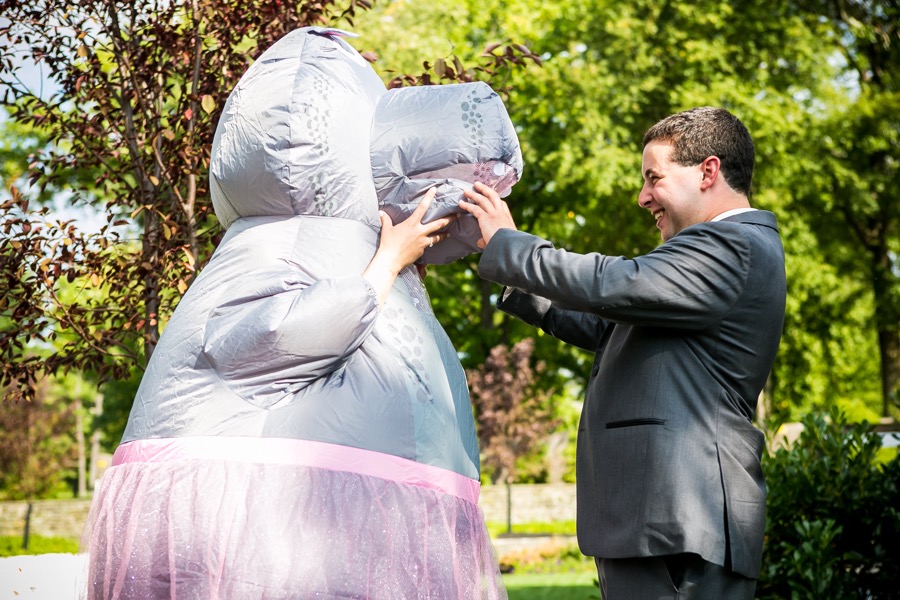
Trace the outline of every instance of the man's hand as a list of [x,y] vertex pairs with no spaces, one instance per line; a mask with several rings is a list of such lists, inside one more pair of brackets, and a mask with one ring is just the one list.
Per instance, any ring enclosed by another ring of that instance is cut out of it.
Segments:
[[517,229],[507,204],[503,201],[495,190],[480,182],[475,182],[473,191],[465,190],[464,195],[469,201],[459,201],[460,208],[477,218],[482,237],[476,244],[479,248],[484,249],[497,230],[504,228]]

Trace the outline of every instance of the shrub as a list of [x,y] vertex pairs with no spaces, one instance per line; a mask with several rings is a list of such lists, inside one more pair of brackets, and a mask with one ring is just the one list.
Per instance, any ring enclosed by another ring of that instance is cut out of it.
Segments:
[[499,558],[501,572],[505,573],[528,574],[571,573],[594,572],[595,568],[593,559],[583,555],[574,543],[562,541],[552,541],[529,548],[508,552]]
[[900,460],[896,456],[886,463],[879,460],[880,440],[869,424],[848,425],[843,414],[832,411],[828,416],[810,415],[804,420],[804,431],[791,448],[781,448],[763,459],[768,488],[766,541],[757,595],[762,600],[774,599],[863,598],[870,600],[900,598],[900,514],[897,503],[900,486]]

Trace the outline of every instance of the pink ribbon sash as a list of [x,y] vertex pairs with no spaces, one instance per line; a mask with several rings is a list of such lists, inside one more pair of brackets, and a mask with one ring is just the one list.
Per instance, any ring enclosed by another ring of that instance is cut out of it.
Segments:
[[446,469],[383,453],[334,444],[305,440],[276,438],[228,437],[211,436],[207,437],[165,438],[137,440],[121,444],[114,453],[113,466],[129,463],[174,461],[181,460],[225,460],[280,465],[294,465],[340,471],[381,478],[402,484],[418,486],[440,491],[477,505],[480,492],[480,482]]

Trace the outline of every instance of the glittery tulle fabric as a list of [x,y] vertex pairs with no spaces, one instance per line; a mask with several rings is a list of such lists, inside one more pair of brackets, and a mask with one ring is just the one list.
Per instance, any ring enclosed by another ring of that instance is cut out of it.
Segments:
[[113,467],[105,473],[93,502],[81,546],[91,553],[83,598],[161,599],[349,599],[503,599],[507,597],[480,509],[475,504],[436,490],[358,474],[297,465],[276,465],[220,460],[182,460],[156,463],[131,463]]
[[91,551],[86,598],[256,599],[269,598],[497,599],[507,598],[479,506],[441,492],[364,475],[293,465],[265,465],[227,461],[186,460],[163,463],[136,463],[112,467],[103,478],[81,543]]

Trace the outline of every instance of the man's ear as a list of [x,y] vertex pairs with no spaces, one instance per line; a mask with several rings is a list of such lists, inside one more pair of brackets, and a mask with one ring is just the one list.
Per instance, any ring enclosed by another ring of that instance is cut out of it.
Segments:
[[719,158],[715,156],[709,156],[700,164],[701,176],[701,190],[705,191],[711,187],[715,182],[720,174],[721,163]]

